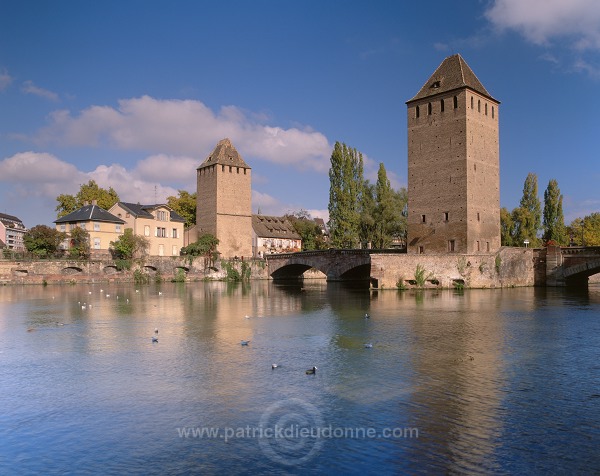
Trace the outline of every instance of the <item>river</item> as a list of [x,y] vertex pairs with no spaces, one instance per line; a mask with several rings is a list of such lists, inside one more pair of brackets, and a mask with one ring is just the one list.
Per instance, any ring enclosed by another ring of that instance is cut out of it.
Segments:
[[494,290],[374,292],[316,280],[299,285],[281,285],[259,280],[246,285],[217,282],[144,285],[2,286],[0,294],[0,474],[375,474],[599,474],[600,464],[600,286],[577,292],[562,289],[526,288]]

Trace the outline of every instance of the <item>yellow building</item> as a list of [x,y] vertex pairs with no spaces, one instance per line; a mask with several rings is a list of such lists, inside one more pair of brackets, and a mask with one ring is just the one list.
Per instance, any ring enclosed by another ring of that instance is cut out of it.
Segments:
[[124,228],[131,228],[134,234],[145,237],[149,241],[148,256],[179,256],[181,249],[184,245],[184,228],[185,220],[168,206],[164,204],[145,205],[122,202],[118,202],[110,208],[109,212],[125,222]]
[[[119,236],[123,234],[125,227],[125,221],[117,217],[93,203],[87,204],[77,210],[54,221],[57,230],[66,233],[68,237],[70,232],[77,227],[84,229],[89,233],[90,245],[90,252],[92,256],[97,255],[107,254],[110,246],[110,242],[118,240]],[[62,248],[68,249],[70,247],[68,238]]]

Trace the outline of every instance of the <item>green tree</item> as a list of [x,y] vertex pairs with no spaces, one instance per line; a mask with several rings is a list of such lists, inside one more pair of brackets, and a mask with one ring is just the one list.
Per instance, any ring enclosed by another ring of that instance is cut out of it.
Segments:
[[376,213],[375,186],[371,184],[366,179],[363,183],[360,203],[359,208],[359,239],[360,243],[373,243],[375,239],[376,227]]
[[109,248],[116,259],[129,260],[136,256],[146,254],[150,244],[149,240],[143,236],[134,234],[132,228],[126,228],[116,241],[111,241]]
[[600,213],[594,212],[582,218],[577,218],[571,222],[568,228],[568,232],[574,245],[587,246],[600,246]]
[[61,244],[66,239],[66,234],[46,225],[37,225],[28,230],[23,236],[24,244],[27,250],[39,257],[47,257],[58,251]]
[[329,173],[330,180],[329,215],[330,239],[333,247],[350,248],[356,247],[359,241],[359,220],[360,216],[359,209],[360,194],[363,188],[363,161],[362,154],[344,144],[336,142],[331,157],[331,165]]
[[383,163],[379,163],[378,176],[375,188],[376,197],[375,218],[375,234],[374,247],[381,249],[388,248],[391,244],[393,238],[398,228],[398,220],[401,215],[401,210],[395,208],[394,194],[392,189]]
[[299,210],[301,211],[286,214],[285,217],[292,225],[296,231],[300,236],[302,240],[302,251],[325,249],[327,245],[324,238],[320,227],[312,218],[310,214],[305,210]]
[[88,231],[80,227],[75,227],[70,231],[69,236],[69,253],[71,257],[81,259],[85,259],[89,258],[90,254],[90,237]]
[[196,199],[197,195],[195,192],[191,194],[184,190],[178,190],[178,196],[171,196],[167,197],[167,205],[171,208],[183,218],[185,219],[185,226],[190,227],[196,224]]
[[181,249],[180,254],[194,257],[203,256],[205,260],[205,268],[212,266],[218,255],[217,248],[219,241],[213,234],[205,234],[200,236],[197,241],[186,246]]
[[501,239],[501,246],[514,246],[515,244],[513,239],[515,226],[511,212],[506,208],[502,207],[500,211]]
[[551,179],[544,193],[544,199],[543,222],[544,231],[543,238],[544,242],[553,241],[560,245],[568,245],[568,240],[566,231],[562,206],[563,198],[557,183],[556,179]]
[[[541,245],[538,237],[538,233],[541,228],[541,221],[542,217],[540,201],[538,197],[538,192],[537,175],[533,173],[529,173],[525,181],[523,191],[523,195],[520,202],[520,207],[522,211],[515,213],[513,210],[513,216],[518,234],[518,239],[516,243],[519,247],[524,240],[528,239],[532,247]],[[518,222],[515,218],[516,217],[522,221]]]
[[107,210],[120,200],[118,195],[115,190],[111,187],[107,190],[100,187],[94,180],[90,180],[87,184],[80,185],[80,189],[76,195],[61,194],[56,198],[58,205],[56,206],[57,216],[59,218],[68,214],[84,206],[85,202],[91,203],[94,199],[99,207]]

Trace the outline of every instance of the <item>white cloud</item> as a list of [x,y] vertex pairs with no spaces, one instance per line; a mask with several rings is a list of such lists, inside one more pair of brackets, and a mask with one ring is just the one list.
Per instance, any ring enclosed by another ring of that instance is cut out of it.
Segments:
[[55,93],[46,89],[41,88],[37,86],[31,81],[25,81],[22,86],[21,90],[27,94],[31,94],[56,102],[59,100],[58,94]]
[[600,49],[600,2],[592,0],[496,0],[490,9],[486,11],[485,16],[499,29],[513,29],[519,32],[532,43],[539,45],[546,45],[557,39],[566,40],[571,47],[581,50],[589,49],[594,50]]
[[221,138],[229,137],[243,156],[247,155],[255,159],[323,173],[327,172],[332,148],[323,134],[309,129],[293,128],[286,129],[263,125],[259,115],[248,114],[233,106],[228,106],[215,113],[201,102],[193,100],[160,100],[147,96],[120,100],[117,108],[106,106],[92,106],[75,115],[65,110],[56,111],[50,115],[50,124],[38,132],[36,139],[40,144],[55,143],[64,146],[98,146],[111,147],[123,150],[137,150],[172,156],[196,157],[203,160]]
[[3,91],[8,88],[11,83],[12,83],[13,79],[8,73],[5,69],[0,74],[0,91]]
[[47,153],[27,152],[19,153],[0,161],[0,181],[11,182],[18,182],[38,184],[45,182],[68,182],[74,180],[81,179],[83,173],[78,171],[74,165],[62,161],[53,155]]
[[148,181],[156,181],[177,182],[187,184],[191,184],[195,189],[196,179],[196,170],[203,159],[182,156],[180,157],[171,156],[164,154],[156,154],[148,157],[138,162],[134,170],[135,174],[141,178]]

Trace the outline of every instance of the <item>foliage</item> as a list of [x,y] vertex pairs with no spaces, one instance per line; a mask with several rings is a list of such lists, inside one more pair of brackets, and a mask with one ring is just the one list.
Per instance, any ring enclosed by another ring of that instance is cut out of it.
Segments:
[[427,272],[424,267],[419,264],[418,264],[415,271],[414,278],[417,286],[419,287],[423,287],[428,279],[430,279],[434,276],[431,272]]
[[404,283],[404,277],[401,277],[397,280],[396,285],[397,289],[403,291],[407,289],[406,285]]
[[150,280],[150,276],[146,273],[145,273],[138,269],[137,268],[134,272],[134,283],[137,284],[148,284]]
[[573,220],[567,229],[573,245],[590,246],[600,246],[600,213],[595,212],[582,218],[577,218]]
[[331,166],[329,171],[330,185],[329,206],[329,224],[331,245],[340,248],[353,248],[357,246],[359,241],[359,214],[358,206],[363,183],[363,161],[362,154],[336,141],[331,157]]
[[502,207],[500,211],[500,216],[501,246],[514,246],[513,238],[514,230],[514,223],[511,212],[506,208]]
[[501,265],[502,261],[500,256],[498,253],[495,258],[495,268],[497,273],[500,273]]
[[544,199],[543,222],[544,232],[543,236],[544,242],[554,241],[560,245],[567,245],[568,241],[564,219],[562,206],[563,198],[557,183],[556,179],[551,179],[544,193]]
[[160,271],[161,270],[157,270],[155,275],[154,276],[154,280],[156,284],[161,284],[164,280]]
[[116,259],[114,262],[116,267],[118,271],[128,270],[131,269],[132,264],[131,260],[127,259]]
[[92,203],[92,200],[96,200],[97,205],[101,208],[107,210],[112,207],[115,203],[119,202],[119,197],[115,190],[111,187],[107,190],[100,187],[93,179],[86,184],[81,185],[79,192],[75,195],[62,194],[56,197],[58,204],[55,209],[59,218],[68,214],[84,206],[84,202]]
[[150,244],[148,239],[140,235],[133,234],[133,230],[130,228],[126,228],[121,236],[115,241],[110,243],[110,249],[116,259],[130,260],[137,255],[145,255]]
[[243,261],[241,265],[241,280],[246,281],[250,280],[251,274],[251,267],[249,263],[245,261]]
[[406,189],[402,188],[397,192],[392,189],[383,163],[379,163],[378,178],[375,187],[375,194],[376,202],[374,218],[375,223],[373,240],[371,240],[375,248],[382,249],[389,248],[395,238],[404,242],[406,237],[407,223],[406,214],[403,213],[406,207],[408,199]]
[[46,225],[36,225],[25,233],[23,238],[26,249],[32,253],[39,257],[45,257],[57,252],[61,244],[66,238],[66,234]]
[[186,273],[184,269],[180,268],[178,268],[176,273],[172,279],[171,281],[180,283],[182,282],[186,282]]
[[184,190],[178,190],[178,196],[171,196],[167,197],[167,205],[171,208],[183,218],[185,219],[185,226],[190,227],[196,224],[196,199],[197,195],[196,192],[191,194]]
[[286,214],[285,218],[290,221],[295,230],[300,236],[302,240],[302,251],[313,250],[321,250],[327,248],[327,243],[320,227],[311,217],[311,215],[305,210],[301,209],[300,211],[292,213]]
[[514,209],[510,212],[505,208],[500,209],[501,229],[501,244],[504,246],[525,246],[524,243],[527,239],[531,247],[537,247],[541,245],[541,241],[538,237],[538,233],[541,228],[541,206],[538,196],[537,177],[534,173],[529,173],[525,181],[520,206]]
[[457,268],[459,272],[460,275],[463,276],[465,275],[466,267],[468,266],[467,261],[467,259],[463,256],[461,256],[458,260],[457,264]]
[[202,256],[205,258],[205,268],[212,267],[217,255],[217,248],[219,241],[213,234],[204,234],[195,242],[184,247],[180,250],[181,255],[193,257]]
[[88,231],[80,227],[75,227],[70,231],[69,238],[69,254],[72,258],[85,259],[89,258],[90,254],[90,237]]
[[226,274],[226,280],[229,281],[240,281],[241,279],[240,273],[237,270],[230,262],[226,261],[222,261],[221,265],[224,270],[225,268]]

